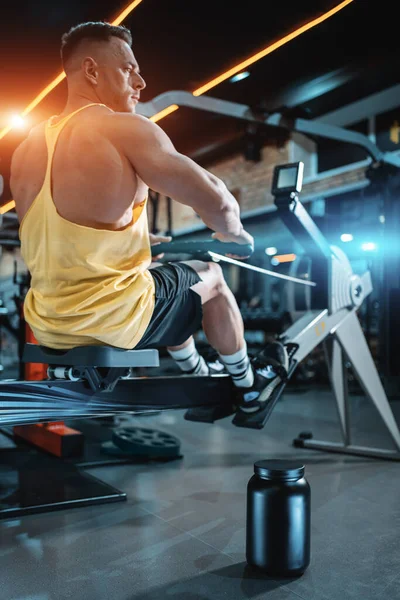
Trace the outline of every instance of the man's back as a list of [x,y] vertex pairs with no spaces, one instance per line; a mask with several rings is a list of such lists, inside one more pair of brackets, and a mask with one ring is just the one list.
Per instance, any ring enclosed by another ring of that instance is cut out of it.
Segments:
[[[119,146],[117,134],[113,136],[110,110],[102,106],[89,106],[72,117],[61,131],[54,154],[51,180],[52,198],[59,215],[72,222],[94,228],[117,230],[123,228],[132,221],[132,205],[140,203],[145,199],[148,188],[137,175],[133,167]],[[40,124],[14,154],[11,185],[20,223],[41,189],[45,178],[48,156],[45,137],[45,124]],[[60,119],[55,118],[52,123],[56,126]]]
[[[101,343],[132,349],[139,341],[150,320],[154,305],[154,284],[148,270],[151,260],[146,209],[147,189],[135,174],[128,160],[108,136],[118,139],[109,123],[110,116],[117,115],[101,106],[85,105],[59,119],[51,119],[43,126],[38,127],[17,152],[13,165],[12,191],[15,195],[20,224],[21,253],[31,275],[31,285],[24,302],[25,317],[39,343],[54,348],[63,348]],[[83,114],[96,111],[96,117],[82,118]]]

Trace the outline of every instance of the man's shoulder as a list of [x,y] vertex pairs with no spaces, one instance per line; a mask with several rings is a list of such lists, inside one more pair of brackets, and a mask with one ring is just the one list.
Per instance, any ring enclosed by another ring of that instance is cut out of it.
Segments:
[[31,128],[26,138],[18,145],[13,154],[13,160],[25,152],[29,145],[33,143],[39,139],[37,138],[43,137],[44,135],[45,126],[46,122],[45,121],[38,124]]
[[33,137],[44,133],[45,128],[47,121],[46,119],[45,121],[43,121],[31,128],[31,129],[28,135]]
[[[152,127],[156,126],[147,118],[133,113],[115,112],[109,115],[105,115],[102,119],[102,123],[101,130],[107,139],[117,147],[124,153],[128,151],[132,151],[133,146],[141,146],[148,143],[152,136]],[[134,140],[138,143],[132,146],[132,140]]]
[[135,113],[119,112],[112,112],[114,113],[103,114],[103,122],[121,126],[122,128],[131,126],[133,127],[138,126],[141,124],[145,124],[150,122],[148,118],[141,115]]
[[21,143],[17,146],[12,155],[11,164],[11,172],[12,174],[16,172],[23,161],[24,161],[27,154],[28,150],[35,146],[39,143],[44,141],[44,133],[46,122],[46,120],[32,127],[27,136]]
[[44,138],[45,132],[45,128],[47,121],[43,121],[36,125],[31,128],[26,139],[25,139],[23,143],[31,143],[36,141],[39,139]]

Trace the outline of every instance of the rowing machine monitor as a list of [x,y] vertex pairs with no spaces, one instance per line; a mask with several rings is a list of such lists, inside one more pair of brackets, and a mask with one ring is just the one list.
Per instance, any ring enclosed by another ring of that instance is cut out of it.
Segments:
[[271,189],[273,196],[290,196],[299,194],[302,189],[304,167],[304,163],[300,161],[301,162],[291,163],[276,166],[274,172],[273,176],[272,189]]

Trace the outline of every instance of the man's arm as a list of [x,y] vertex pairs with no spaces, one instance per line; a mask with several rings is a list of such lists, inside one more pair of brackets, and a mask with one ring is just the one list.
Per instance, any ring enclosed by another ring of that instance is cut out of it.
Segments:
[[111,116],[111,128],[118,137],[118,144],[122,149],[140,178],[153,190],[172,198],[176,201],[191,207],[209,228],[222,234],[240,236],[243,230],[238,203],[221,180],[198,165],[193,160],[177,151],[169,138],[160,127],[146,118],[138,115],[127,115],[119,113]]

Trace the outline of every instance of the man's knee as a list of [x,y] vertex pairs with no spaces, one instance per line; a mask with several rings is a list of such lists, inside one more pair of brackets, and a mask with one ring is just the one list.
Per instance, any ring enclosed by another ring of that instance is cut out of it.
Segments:
[[208,287],[216,285],[221,281],[224,281],[223,271],[219,264],[211,261],[207,262],[198,260],[191,260],[189,261],[182,261],[196,271],[201,279]]
[[192,290],[198,293],[202,298],[203,304],[216,297],[222,294],[226,291],[227,287],[222,269],[216,262],[206,262],[198,273],[201,279],[201,281],[192,287]]
[[216,286],[218,286],[225,283],[225,281],[223,271],[221,267],[218,263],[214,262],[209,262],[207,263],[206,263],[211,274],[211,277],[214,281]]
[[204,263],[205,267],[202,272],[199,272],[200,277],[206,284],[210,289],[214,289],[216,293],[220,293],[223,289],[226,284],[224,277],[223,271],[220,265],[214,262],[210,261]]

